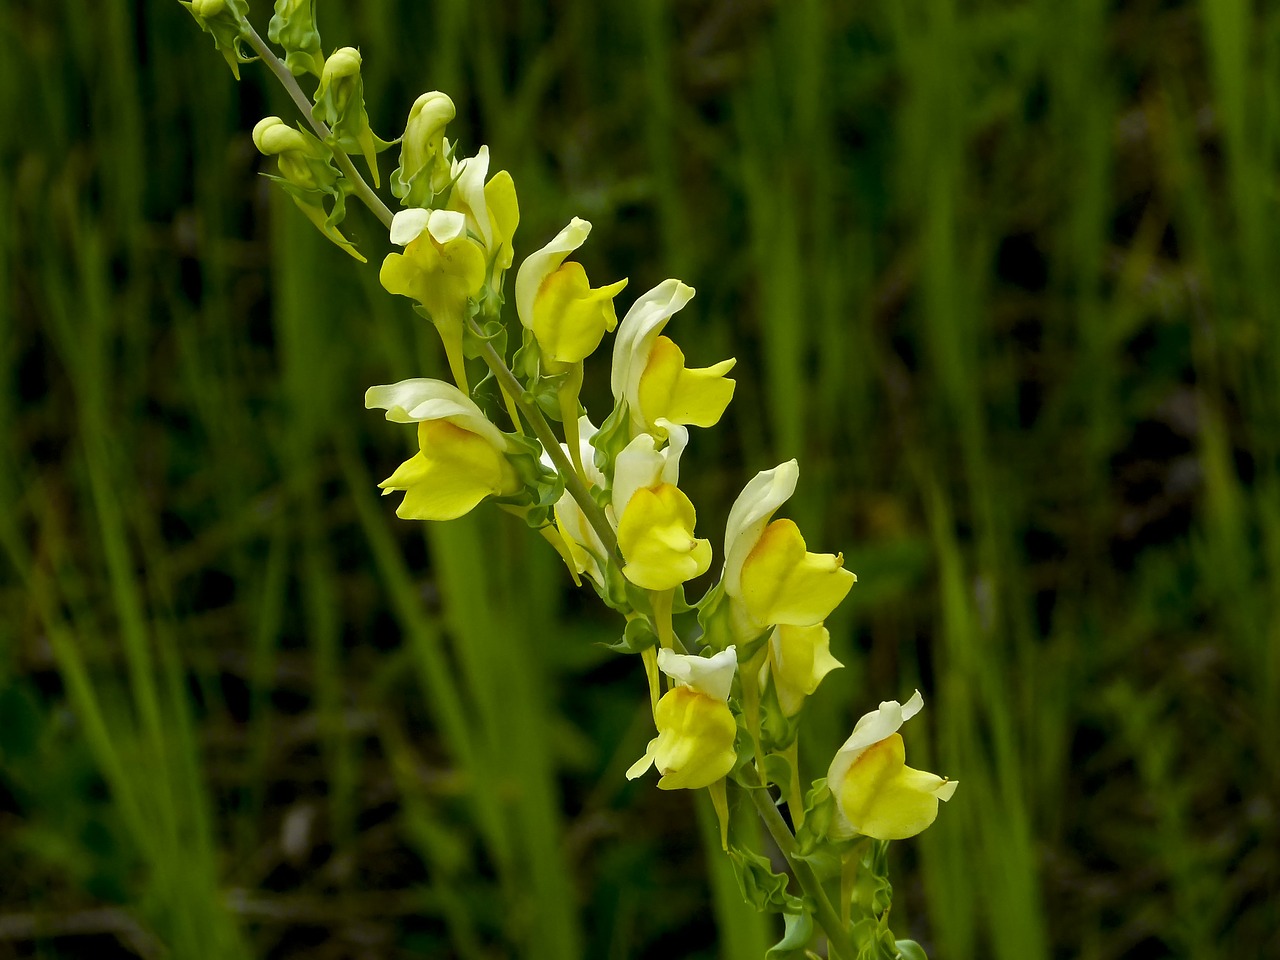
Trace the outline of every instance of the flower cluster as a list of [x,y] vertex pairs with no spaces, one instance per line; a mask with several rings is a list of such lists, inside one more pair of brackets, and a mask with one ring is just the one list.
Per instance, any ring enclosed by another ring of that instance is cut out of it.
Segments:
[[[399,140],[384,141],[370,129],[361,78],[362,56],[351,46],[323,55],[312,0],[277,0],[268,36],[286,50],[278,61],[248,24],[246,0],[183,0],[238,75],[246,42],[277,71],[316,78],[310,131],[268,116],[254,128],[254,144],[277,163],[275,180],[325,236],[361,262],[365,259],[339,229],[348,195],[356,194],[389,222],[390,252],[378,275],[387,292],[407,299],[438,333],[453,383],[424,377],[369,388],[364,401],[394,423],[416,425],[416,451],[379,484],[384,493],[402,492],[396,513],[406,519],[445,521],[462,516],[487,500],[522,518],[555,548],[576,584],[587,583],[627,621],[617,649],[642,655],[656,734],[626,775],[633,780],[656,767],[659,789],[709,789],[742,886],[763,908],[806,917],[813,904],[786,893],[764,859],[733,843],[725,784],[736,783],[755,797],[775,786],[797,830],[790,843],[809,852],[825,844],[845,865],[882,862],[864,844],[911,837],[929,826],[957,783],[907,766],[900,726],[923,707],[918,691],[904,705],[889,700],[861,718],[830,763],[826,778],[801,791],[797,744],[805,703],[839,662],[831,655],[827,620],[857,581],[838,553],[813,553],[795,521],[777,515],[797,488],[800,468],[794,459],[760,472],[745,485],[729,511],[718,578],[692,606],[684,586],[712,570],[713,544],[696,532],[697,511],[680,484],[680,464],[693,428],[718,424],[734,395],[733,358],[694,368],[666,329],[695,296],[691,285],[669,278],[635,298],[619,322],[615,301],[628,285],[626,278],[594,286],[576,255],[590,236],[591,223],[576,217],[521,262],[513,284],[517,327],[504,319],[506,273],[514,264],[520,213],[513,177],[503,169],[491,175],[487,146],[466,157],[445,133],[457,109],[444,92],[426,92],[413,103]],[[613,408],[597,428],[581,401],[585,363],[609,334],[614,334],[610,375]],[[392,217],[350,162],[358,155],[379,187],[378,155],[398,142],[400,150],[388,187],[403,208]],[[886,934],[887,905],[871,918]],[[508,334],[519,333],[520,344],[508,361]],[[500,410],[511,430],[496,425]]]

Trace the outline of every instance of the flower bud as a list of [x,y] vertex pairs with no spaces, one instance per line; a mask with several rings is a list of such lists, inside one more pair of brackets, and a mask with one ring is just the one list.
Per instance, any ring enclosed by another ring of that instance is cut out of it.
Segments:
[[392,174],[392,191],[407,206],[426,206],[436,192],[446,186],[451,174],[450,164],[445,156],[443,132],[446,126],[456,115],[456,109],[451,99],[444,93],[433,91],[422,95],[416,100],[409,114],[401,144],[400,167]]

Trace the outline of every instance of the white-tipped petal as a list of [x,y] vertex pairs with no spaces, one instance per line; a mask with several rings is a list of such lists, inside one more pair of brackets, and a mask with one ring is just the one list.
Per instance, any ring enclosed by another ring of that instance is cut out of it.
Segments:
[[466,231],[466,216],[460,212],[439,209],[431,211],[426,228],[434,240],[442,245],[465,235]]
[[743,564],[776,511],[793,493],[797,484],[799,471],[797,461],[793,459],[769,470],[758,473],[744,488],[732,505],[726,525],[723,581],[728,595],[735,598],[741,595],[741,570]]
[[365,395],[366,409],[380,408],[386,411],[386,419],[397,423],[407,423],[444,419],[484,438],[499,449],[506,449],[506,439],[473,401],[454,385],[429,378],[415,378],[388,385],[379,385],[368,388]]
[[733,677],[737,667],[736,647],[732,645],[709,658],[692,655],[682,655],[665,648],[658,651],[658,666],[663,673],[680,683],[685,684],[716,700],[727,701],[730,693]]
[[616,521],[620,521],[628,504],[637,490],[656,486],[663,482],[663,475],[666,459],[657,449],[656,441],[651,435],[642,433],[634,438],[618,455],[615,461],[611,501]]
[[678,485],[679,479],[679,462],[682,454],[688,443],[689,433],[687,428],[683,425],[675,424],[663,418],[659,418],[655,425],[667,432],[668,444],[661,452],[664,459],[664,464],[661,477],[662,482]]
[[672,277],[662,282],[636,300],[619,324],[615,340],[611,372],[611,387],[615,400],[627,400],[632,413],[633,423],[639,415],[638,388],[654,342],[672,315],[682,309],[695,294],[694,288]]
[[588,221],[575,217],[548,244],[525,259],[517,274],[515,286],[515,297],[518,316],[523,326],[532,330],[533,320],[533,306],[539,289],[548,275],[557,270],[569,254],[580,247],[590,233],[591,225]]
[[493,245],[492,227],[488,213],[484,190],[485,181],[489,165],[489,152],[487,145],[480,147],[475,156],[454,163],[453,172],[456,179],[454,189],[470,218],[470,227],[478,235],[487,251],[491,250]]
[[851,735],[837,752],[828,770],[828,783],[839,783],[852,765],[869,747],[883,740],[899,730],[905,721],[916,715],[923,707],[923,696],[917,689],[905,705],[895,701],[882,701],[877,710],[866,713],[858,720]]
[[417,238],[427,227],[431,211],[420,208],[411,208],[397,212],[393,217],[390,229],[390,240],[394,245],[405,246]]

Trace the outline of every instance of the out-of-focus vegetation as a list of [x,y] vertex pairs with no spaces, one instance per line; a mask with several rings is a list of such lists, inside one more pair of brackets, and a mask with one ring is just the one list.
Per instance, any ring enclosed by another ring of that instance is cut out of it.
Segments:
[[[925,836],[894,846],[898,928],[944,959],[1259,957],[1280,940],[1280,333],[1280,94],[1280,11],[1244,0],[787,2],[431,3],[320,0],[325,43],[360,45],[374,130],[394,137],[417,93],[439,87],[457,101],[464,150],[486,142],[521,192],[518,260],[576,214],[596,223],[582,256],[592,277],[631,276],[630,296],[673,274],[699,289],[676,334],[694,364],[737,355],[738,394],[722,427],[696,435],[684,475],[705,535],[716,536],[734,493],[754,471],[799,455],[802,487],[791,508],[817,550],[843,550],[861,581],[832,628],[834,653],[847,664],[815,696],[803,759],[818,777],[855,716],[918,685],[930,703],[910,748],[919,765],[959,777],[962,788]],[[618,629],[529,530],[490,509],[448,525],[401,523],[373,486],[401,460],[406,435],[360,407],[365,386],[445,369],[434,333],[376,283],[386,234],[361,210],[346,225],[372,261],[362,269],[322,239],[264,179],[248,133],[256,119],[290,107],[253,64],[240,85],[177,2],[9,1],[0,12],[0,691],[0,955],[52,958],[759,957],[769,939],[743,907],[695,798],[622,779],[650,734],[643,676],[601,647]],[[607,410],[604,353],[585,397],[597,421]]]

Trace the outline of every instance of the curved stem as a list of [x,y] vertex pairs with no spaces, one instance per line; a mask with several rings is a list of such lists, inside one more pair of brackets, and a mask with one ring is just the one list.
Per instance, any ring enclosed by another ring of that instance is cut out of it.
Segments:
[[[514,403],[531,427],[564,480],[566,488],[611,554],[617,554],[616,536],[603,510],[594,500],[562,449],[552,429],[534,402],[525,397],[524,388],[491,344],[484,342],[481,355],[506,394]],[[322,141],[328,141],[331,133],[328,127],[312,115],[311,103],[287,67],[274,53],[251,26],[246,24],[248,32],[246,39],[289,94],[316,134]],[[336,163],[353,186],[353,192],[385,226],[390,227],[393,217],[392,211],[370,187],[342,149],[331,146]],[[473,333],[482,335],[474,321],[470,321]]]
[[832,956],[846,960],[854,960],[856,954],[847,929],[836,913],[821,883],[808,864],[795,857],[795,838],[774,803],[767,789],[747,789],[760,816],[801,887],[815,904],[815,918],[826,934]]

